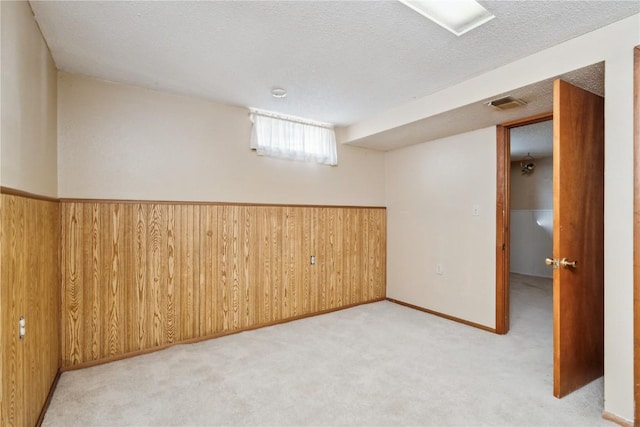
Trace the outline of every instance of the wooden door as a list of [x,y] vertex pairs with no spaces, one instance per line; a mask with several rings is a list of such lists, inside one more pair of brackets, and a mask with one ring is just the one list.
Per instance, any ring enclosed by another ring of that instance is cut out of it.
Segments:
[[[557,266],[553,273],[554,329],[554,396],[562,397],[603,375],[604,349],[604,217],[604,99],[558,79],[554,84],[554,178],[553,182],[554,222],[553,256]],[[575,268],[568,263],[576,261]]]

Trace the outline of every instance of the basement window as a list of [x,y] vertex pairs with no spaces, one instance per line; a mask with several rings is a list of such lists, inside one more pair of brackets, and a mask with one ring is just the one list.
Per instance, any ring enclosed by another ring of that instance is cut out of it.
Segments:
[[337,154],[335,133],[332,125],[260,110],[250,109],[250,118],[253,124],[251,139],[251,149],[255,150],[258,155],[303,161],[315,162],[330,165],[337,165]]

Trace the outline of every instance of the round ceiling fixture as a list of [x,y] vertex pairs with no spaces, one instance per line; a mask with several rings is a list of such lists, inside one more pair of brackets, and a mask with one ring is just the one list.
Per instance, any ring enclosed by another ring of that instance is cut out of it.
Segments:
[[273,97],[278,98],[284,98],[287,96],[287,92],[285,89],[281,88],[273,88],[271,91]]

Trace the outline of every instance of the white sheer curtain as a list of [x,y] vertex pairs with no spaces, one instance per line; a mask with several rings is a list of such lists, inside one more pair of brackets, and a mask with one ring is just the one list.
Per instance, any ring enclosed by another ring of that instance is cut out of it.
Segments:
[[253,123],[251,142],[251,148],[256,150],[257,154],[267,156],[306,161],[311,161],[331,165],[337,165],[337,154],[335,132],[331,126],[314,122],[253,110],[251,110],[250,118]]

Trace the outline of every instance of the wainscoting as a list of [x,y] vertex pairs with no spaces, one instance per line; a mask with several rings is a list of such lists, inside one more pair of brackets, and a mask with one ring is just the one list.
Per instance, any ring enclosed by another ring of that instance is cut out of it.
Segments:
[[[0,194],[0,346],[2,350],[0,357],[0,377],[2,386],[0,390],[0,426],[32,426],[36,423],[58,372],[60,360],[60,302],[59,235],[60,225],[59,202],[42,200],[33,197],[8,194]],[[19,316],[25,317],[26,334],[23,339],[19,338]]]
[[71,201],[61,201],[62,234],[62,367],[68,368],[195,339],[222,335],[329,310],[382,299],[386,292],[386,210],[382,208],[287,206],[198,203],[171,203]]

